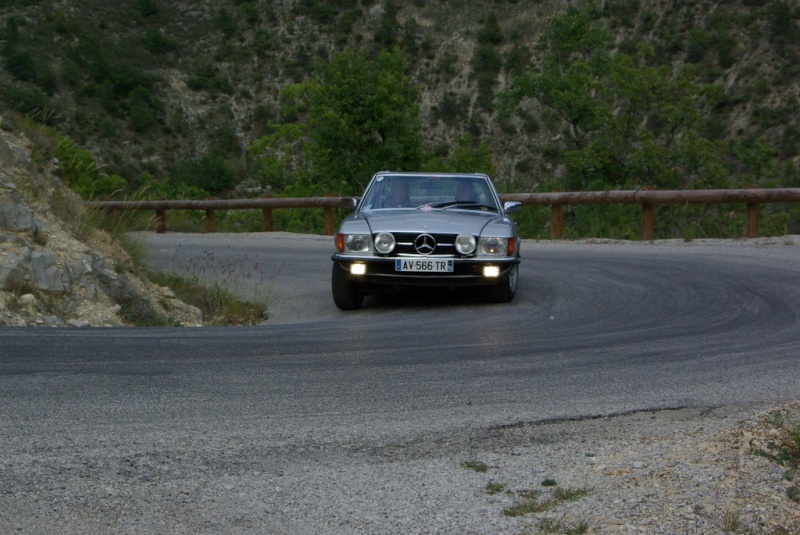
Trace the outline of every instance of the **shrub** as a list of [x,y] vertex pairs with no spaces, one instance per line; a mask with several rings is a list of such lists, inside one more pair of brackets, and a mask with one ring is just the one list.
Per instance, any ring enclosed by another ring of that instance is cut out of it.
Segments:
[[46,124],[54,124],[55,118],[51,104],[46,95],[40,90],[36,88],[25,89],[13,86],[0,86],[0,92],[2,100],[13,110],[25,115],[36,118],[39,121]]
[[175,173],[176,180],[206,191],[211,195],[217,195],[233,188],[239,180],[233,167],[221,153],[213,152],[197,160],[186,161],[178,166]]
[[176,41],[165,36],[159,31],[155,29],[148,29],[145,33],[143,40],[144,45],[148,52],[155,54],[165,54],[171,52],[176,51],[179,47]]
[[495,13],[491,13],[488,17],[484,25],[479,31],[477,36],[478,42],[482,45],[498,45],[502,43],[504,39],[503,33]]
[[140,15],[144,18],[148,18],[156,16],[159,12],[159,8],[155,0],[137,0],[136,7]]

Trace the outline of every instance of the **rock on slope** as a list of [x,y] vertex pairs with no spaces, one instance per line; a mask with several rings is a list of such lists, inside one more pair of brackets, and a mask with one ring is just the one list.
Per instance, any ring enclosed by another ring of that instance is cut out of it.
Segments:
[[136,273],[130,256],[112,235],[87,225],[81,199],[57,178],[58,164],[55,160],[44,162],[37,161],[31,140],[0,117],[0,326],[118,326],[134,324],[202,325],[202,316],[199,310],[178,300],[170,290],[142,280]]

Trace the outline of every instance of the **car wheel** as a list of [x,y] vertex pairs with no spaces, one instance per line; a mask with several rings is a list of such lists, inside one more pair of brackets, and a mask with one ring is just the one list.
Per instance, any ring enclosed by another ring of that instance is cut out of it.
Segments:
[[512,301],[516,292],[518,281],[518,265],[514,265],[506,278],[502,282],[487,289],[487,296],[490,301],[496,303],[507,303]]
[[360,290],[357,283],[347,279],[344,271],[338,264],[334,262],[332,272],[332,293],[334,301],[337,307],[343,310],[355,310],[361,307],[363,301],[364,295]]

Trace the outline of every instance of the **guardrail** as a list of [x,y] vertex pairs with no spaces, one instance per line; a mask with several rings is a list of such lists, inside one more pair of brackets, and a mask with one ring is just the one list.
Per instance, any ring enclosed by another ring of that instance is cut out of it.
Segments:
[[[502,201],[519,201],[526,205],[551,207],[551,239],[560,239],[563,234],[563,206],[568,205],[597,204],[637,204],[642,206],[641,237],[645,240],[652,240],[654,236],[656,206],[667,204],[746,204],[746,212],[744,236],[750,238],[758,236],[758,220],[761,203],[791,203],[800,202],[800,188],[775,188],[771,189],[692,190],[634,190],[501,194]],[[325,234],[332,235],[335,231],[335,208],[352,208],[352,198],[327,196],[306,198],[269,198],[222,200],[167,200],[145,201],[88,201],[84,203],[86,207],[110,210],[151,210],[156,212],[158,234],[166,232],[166,211],[171,210],[200,210],[206,212],[206,228],[208,232],[215,232],[215,211],[223,210],[262,209],[262,231],[269,232],[273,230],[272,210],[284,208],[324,208]]]
[[502,200],[515,200],[527,205],[551,205],[551,239],[558,239],[563,236],[563,205],[598,204],[638,204],[642,206],[642,216],[641,235],[643,240],[652,240],[654,236],[656,205],[671,204],[713,204],[742,203],[746,204],[745,237],[749,238],[758,237],[758,220],[761,203],[800,202],[800,188],[777,188],[773,189],[691,190],[633,190],[578,192],[567,192],[512,194],[501,195]]
[[273,229],[273,220],[272,213],[273,209],[288,208],[321,208],[325,210],[324,220],[325,234],[333,235],[335,228],[335,208],[353,208],[352,197],[327,197],[297,198],[265,198],[221,200],[166,200],[144,201],[88,201],[84,202],[85,207],[109,210],[150,210],[156,212],[156,227],[157,233],[166,233],[166,211],[171,210],[196,210],[205,211],[206,227],[207,232],[211,233],[215,232],[215,212],[221,210],[237,210],[262,209],[262,220],[261,231],[270,233]]

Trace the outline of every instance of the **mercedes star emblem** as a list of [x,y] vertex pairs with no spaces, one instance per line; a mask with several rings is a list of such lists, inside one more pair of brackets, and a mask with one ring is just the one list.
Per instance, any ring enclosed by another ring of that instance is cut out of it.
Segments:
[[436,244],[434,237],[428,234],[420,234],[416,239],[414,243],[417,252],[422,255],[429,255],[434,251]]

